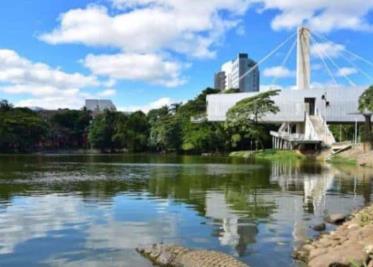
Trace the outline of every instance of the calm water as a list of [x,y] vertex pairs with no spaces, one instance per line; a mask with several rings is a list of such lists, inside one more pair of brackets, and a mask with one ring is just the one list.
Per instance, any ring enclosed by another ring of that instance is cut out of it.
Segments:
[[307,237],[317,235],[308,227],[320,221],[327,213],[349,212],[369,202],[372,195],[371,175],[354,169],[344,169],[310,163],[253,163],[220,158],[141,156],[0,156],[0,266],[152,266],[134,251],[137,245],[159,242],[178,244],[193,248],[204,248],[222,251],[239,258],[251,266],[300,266],[290,258],[293,248]]

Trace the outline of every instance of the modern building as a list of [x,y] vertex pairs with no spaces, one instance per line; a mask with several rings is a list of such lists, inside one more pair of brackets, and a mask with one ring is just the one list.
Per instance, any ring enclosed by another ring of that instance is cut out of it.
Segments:
[[115,111],[116,109],[115,105],[113,104],[111,100],[97,99],[89,99],[85,100],[85,108],[90,111],[91,111],[96,114],[104,111],[107,110]]
[[[240,89],[241,92],[255,92],[259,91],[260,85],[260,72],[256,62],[248,57],[249,54],[239,53],[236,59],[227,62],[222,65],[221,71],[215,74],[215,88],[225,90],[233,88]],[[221,87],[224,83],[224,88]]]
[[[274,148],[283,149],[291,149],[300,145],[311,144],[317,144],[323,146],[332,146],[336,141],[328,126],[328,123],[355,123],[364,121],[364,117],[358,113],[358,101],[365,89],[364,87],[334,87],[312,88],[310,86],[311,81],[310,52],[309,46],[310,32],[307,28],[301,27],[298,31],[297,43],[298,47],[297,51],[297,84],[296,89],[281,90],[278,95],[271,98],[279,108],[279,112],[275,114],[268,114],[262,118],[262,123],[278,124],[280,126],[278,132],[271,132]],[[236,104],[240,100],[257,95],[257,92],[243,92],[234,94],[219,94],[207,96],[207,117],[208,121],[225,121],[228,110]],[[235,82],[237,75],[232,75]],[[246,57],[242,55],[242,58],[247,62]]]
[[224,71],[219,71],[221,72],[216,73],[214,79],[214,88],[217,89],[221,90],[222,92],[225,88],[226,80],[226,76]]

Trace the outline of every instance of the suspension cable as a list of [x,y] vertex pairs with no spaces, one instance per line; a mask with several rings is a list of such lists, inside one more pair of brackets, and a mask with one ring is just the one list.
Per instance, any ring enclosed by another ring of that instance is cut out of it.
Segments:
[[[323,63],[328,73],[332,79],[335,85],[338,86],[337,80],[336,79],[333,74],[333,73],[327,64],[323,56],[320,51],[316,49],[316,51],[319,57]],[[310,36],[312,41],[315,41],[313,37],[311,36],[313,35]]]
[[[373,62],[353,52],[344,47],[343,51],[344,50],[347,53],[353,56],[357,59],[359,59],[364,62],[368,65],[372,67],[373,67]],[[328,42],[334,43],[324,36],[320,34],[313,33],[314,35],[320,37],[318,38],[323,39]]]
[[[323,53],[324,57],[325,55],[326,57],[332,64],[336,69],[337,71],[341,69],[341,68],[327,53]],[[352,86],[356,86],[356,85],[348,76],[343,73],[340,73],[343,78]],[[319,44],[321,43],[317,42],[316,37],[315,39],[313,35],[311,38],[317,43],[315,44]]]
[[291,35],[284,41],[281,43],[274,49],[270,52],[257,63],[242,75],[239,78],[239,82],[254,70],[261,64],[264,62],[280,49],[290,40],[297,34],[296,32]]
[[[281,64],[281,67],[284,67],[287,63],[291,55],[294,50],[297,43],[297,41],[296,39],[288,51]],[[271,83],[274,86],[277,81],[278,77],[274,77]]]

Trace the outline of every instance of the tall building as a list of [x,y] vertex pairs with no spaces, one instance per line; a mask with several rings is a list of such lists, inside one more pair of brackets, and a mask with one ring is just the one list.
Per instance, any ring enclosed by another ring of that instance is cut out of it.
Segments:
[[[244,53],[240,53],[234,61],[229,61],[223,64],[220,71],[215,76],[215,83],[217,80],[217,77],[222,77],[219,80],[219,86],[225,81],[224,91],[225,90],[233,88],[238,88],[242,92],[255,92],[259,91],[260,87],[260,72],[256,62],[248,57],[248,55]],[[216,89],[221,89],[221,87],[216,87],[216,83],[215,84]],[[223,78],[222,71],[224,74],[224,80]]]
[[224,71],[220,71],[215,74],[214,81],[214,88],[217,89],[221,90],[222,92],[225,88],[226,80],[226,76]]

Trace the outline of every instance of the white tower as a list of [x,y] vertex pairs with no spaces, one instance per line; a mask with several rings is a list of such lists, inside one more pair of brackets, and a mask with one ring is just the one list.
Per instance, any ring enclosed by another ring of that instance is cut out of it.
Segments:
[[310,30],[304,27],[298,27],[297,46],[297,89],[302,90],[309,89],[310,87],[311,76],[310,65]]

